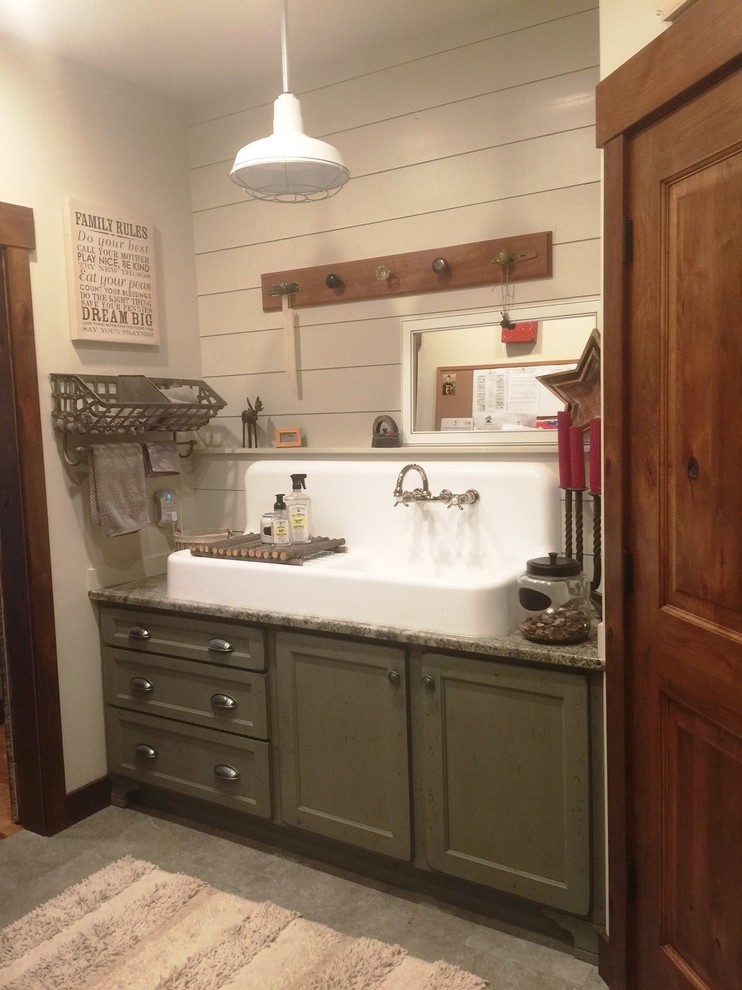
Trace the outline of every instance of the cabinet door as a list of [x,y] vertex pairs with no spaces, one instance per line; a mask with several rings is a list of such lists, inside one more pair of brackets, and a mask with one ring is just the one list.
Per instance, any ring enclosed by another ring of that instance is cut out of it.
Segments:
[[400,859],[411,858],[407,693],[405,657],[401,649],[286,633],[277,635],[276,673],[282,818],[285,823]]
[[521,668],[512,665],[427,654],[423,658],[422,694],[426,845],[429,864],[435,869],[579,915],[590,910],[590,859],[588,701],[587,683],[581,675]]

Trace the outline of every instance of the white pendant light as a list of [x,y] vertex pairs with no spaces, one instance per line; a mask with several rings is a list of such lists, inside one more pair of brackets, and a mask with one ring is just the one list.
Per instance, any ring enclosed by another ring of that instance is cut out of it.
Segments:
[[287,51],[287,0],[283,0],[282,17],[282,48],[283,92],[274,102],[273,132],[271,136],[251,142],[238,152],[230,176],[233,181],[244,189],[251,198],[276,202],[298,203],[325,199],[339,191],[349,178],[349,173],[338,151],[327,143],[310,137],[304,134],[300,102],[289,90]]

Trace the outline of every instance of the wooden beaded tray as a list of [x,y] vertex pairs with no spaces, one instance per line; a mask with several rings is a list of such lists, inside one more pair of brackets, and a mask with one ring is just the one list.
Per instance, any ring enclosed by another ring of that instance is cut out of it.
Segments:
[[308,543],[283,545],[266,544],[262,542],[259,534],[250,533],[214,541],[192,544],[190,550],[193,556],[227,559],[261,561],[269,563],[300,565],[306,560],[333,553],[348,551],[344,539],[334,539],[323,537],[314,537]]

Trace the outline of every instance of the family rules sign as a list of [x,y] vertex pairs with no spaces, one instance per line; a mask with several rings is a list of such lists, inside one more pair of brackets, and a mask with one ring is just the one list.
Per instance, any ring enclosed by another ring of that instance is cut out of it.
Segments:
[[70,296],[70,332],[73,340],[154,345],[159,344],[159,334],[153,225],[149,219],[137,217],[118,209],[89,205],[69,199],[65,205],[65,218]]

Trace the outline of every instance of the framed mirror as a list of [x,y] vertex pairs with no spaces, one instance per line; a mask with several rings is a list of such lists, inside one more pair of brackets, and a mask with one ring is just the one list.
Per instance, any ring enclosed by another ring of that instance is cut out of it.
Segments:
[[593,330],[600,326],[600,300],[592,297],[559,302],[532,303],[508,310],[511,324],[536,323],[533,342],[503,343],[500,310],[441,315],[402,321],[402,436],[405,445],[495,445],[504,449],[556,447],[556,430],[549,427],[565,404],[537,380],[539,376],[576,367]]

